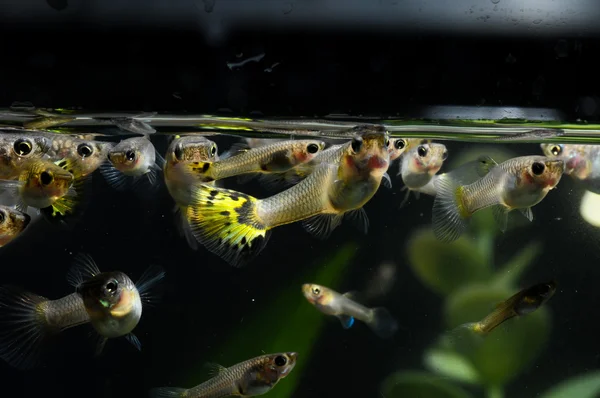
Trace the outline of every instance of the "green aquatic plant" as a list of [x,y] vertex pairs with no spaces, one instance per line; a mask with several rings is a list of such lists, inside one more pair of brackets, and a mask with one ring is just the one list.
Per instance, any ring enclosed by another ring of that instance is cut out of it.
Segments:
[[[309,362],[313,346],[319,335],[326,318],[307,303],[301,291],[301,284],[308,282],[313,282],[336,288],[341,281],[344,269],[351,261],[359,248],[356,243],[348,243],[326,258],[315,261],[314,265],[299,273],[290,283],[273,292],[273,299],[268,305],[256,310],[234,333],[223,340],[224,344],[218,347],[218,355],[227,366],[264,353],[294,351],[298,353],[298,360],[294,370],[269,393],[269,398],[291,398],[297,386],[304,368]],[[277,323],[273,323],[274,314],[277,314]],[[265,333],[265,325],[269,325],[269,332]],[[275,325],[286,325],[279,328]]]

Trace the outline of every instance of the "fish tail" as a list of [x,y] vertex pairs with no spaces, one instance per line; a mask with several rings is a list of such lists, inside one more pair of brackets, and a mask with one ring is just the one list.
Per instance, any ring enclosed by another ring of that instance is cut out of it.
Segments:
[[198,242],[195,237],[192,233],[187,217],[187,207],[183,206],[177,205],[174,212],[175,220],[174,220],[177,231],[179,235],[185,239],[191,250],[198,251]]
[[391,315],[387,309],[380,307],[372,309],[371,320],[367,324],[375,334],[381,338],[387,339],[394,335],[398,329],[398,324],[394,317]]
[[20,369],[30,369],[38,365],[43,341],[53,330],[47,322],[43,305],[49,299],[11,286],[1,286],[0,291],[0,357],[11,366]]
[[260,220],[257,213],[258,199],[236,191],[201,184],[192,188],[192,199],[191,204],[187,209],[187,219],[194,237],[211,252],[217,254],[232,265],[238,267],[244,265],[260,253],[266,244],[270,234],[269,227]]
[[437,192],[434,202],[432,214],[433,232],[437,239],[446,242],[451,242],[459,238],[465,230],[467,226],[467,221],[470,215],[463,203],[463,187],[453,179],[447,175],[440,175],[435,184]]
[[187,390],[183,388],[169,387],[162,387],[156,388],[150,390],[149,394],[150,398],[178,398],[183,397]]

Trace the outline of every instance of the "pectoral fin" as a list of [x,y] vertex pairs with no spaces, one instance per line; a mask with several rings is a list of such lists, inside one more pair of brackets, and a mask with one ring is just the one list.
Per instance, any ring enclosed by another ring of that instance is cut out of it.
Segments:
[[519,209],[519,210],[530,222],[533,221],[533,215],[532,211],[530,207],[523,209]]

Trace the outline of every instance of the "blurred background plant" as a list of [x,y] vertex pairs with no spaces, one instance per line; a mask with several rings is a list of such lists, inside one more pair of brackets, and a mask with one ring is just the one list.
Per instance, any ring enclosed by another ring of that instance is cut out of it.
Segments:
[[[526,316],[511,320],[499,326],[483,338],[466,329],[455,329],[460,325],[481,320],[498,304],[524,287],[519,285],[520,276],[540,253],[542,246],[536,239],[522,244],[520,249],[504,264],[495,267],[495,241],[500,233],[489,208],[474,215],[467,233],[455,242],[445,243],[438,241],[429,227],[414,231],[407,245],[408,264],[416,276],[428,289],[444,298],[443,321],[445,329],[424,353],[423,360],[424,370],[399,371],[388,376],[382,384],[382,396],[389,398],[469,398],[476,390],[491,398],[503,398],[505,386],[526,370],[536,359],[542,351],[550,336],[551,322],[550,309],[545,306]],[[600,372],[595,371],[564,382],[541,396],[544,398],[592,398],[600,395]],[[482,153],[486,153],[499,163],[510,158],[513,154],[500,148],[474,147],[454,158],[446,170],[452,170],[462,164],[475,159]],[[527,226],[528,222],[524,217],[511,214],[508,227]]]

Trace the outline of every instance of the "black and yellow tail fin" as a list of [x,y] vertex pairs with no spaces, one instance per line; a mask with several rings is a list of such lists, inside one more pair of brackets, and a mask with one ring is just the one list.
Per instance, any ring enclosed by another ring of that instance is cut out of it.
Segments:
[[269,227],[260,221],[257,212],[258,199],[236,191],[200,184],[193,187],[191,204],[187,209],[187,219],[195,238],[210,251],[218,255],[235,267],[241,267],[257,256],[267,243],[270,234]]
[[67,194],[57,200],[50,206],[41,210],[41,212],[49,222],[58,222],[65,226],[73,226],[77,219],[81,216],[91,197],[91,174],[83,175],[76,159],[68,158],[64,158],[55,162],[55,164],[72,174],[74,178],[71,188]]

